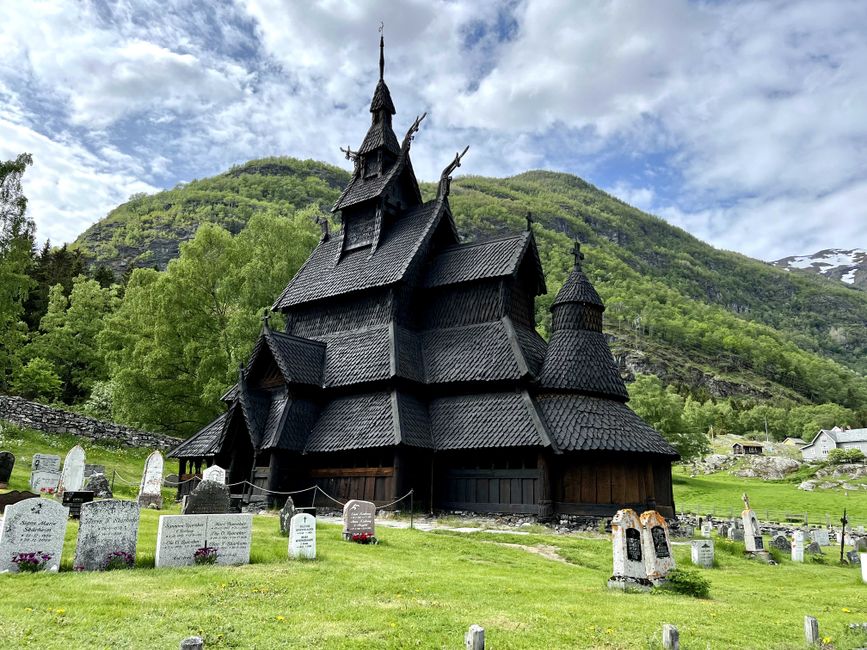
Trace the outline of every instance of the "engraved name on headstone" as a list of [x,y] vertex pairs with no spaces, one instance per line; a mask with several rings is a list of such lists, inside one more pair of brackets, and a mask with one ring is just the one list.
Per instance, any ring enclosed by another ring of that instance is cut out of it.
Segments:
[[714,544],[713,540],[693,540],[691,548],[691,558],[692,564],[705,568],[712,568],[714,559]]
[[220,484],[225,485],[226,481],[226,470],[217,465],[213,465],[205,469],[202,474],[202,481],[213,481]]
[[640,531],[642,543],[642,550],[647,578],[656,583],[662,581],[671,569],[675,568],[675,562],[671,550],[669,536],[668,525],[664,517],[654,510],[643,512],[639,519],[641,526]]
[[624,509],[618,511],[612,519],[611,526],[612,532],[613,574],[608,583],[609,588],[624,589],[630,586],[637,586],[646,587],[650,585],[647,575],[642,553],[641,530],[641,523],[636,511],[629,509]]
[[367,501],[353,499],[349,501],[344,505],[343,514],[343,534],[345,538],[349,538],[353,535],[366,533],[375,537],[375,517],[376,507],[374,503]]
[[32,461],[31,468],[30,484],[31,490],[37,493],[42,492],[55,491],[58,485],[60,478],[60,457],[56,455],[38,454],[34,454]]
[[305,513],[300,513],[293,516],[290,523],[289,543],[288,547],[289,557],[293,559],[315,559],[316,555],[316,520],[312,515]]
[[829,533],[827,529],[822,528],[820,529],[812,529],[810,532],[810,536],[812,540],[821,546],[830,546],[830,540]]
[[161,515],[159,523],[155,563],[157,567],[194,565],[196,551],[206,547],[214,549],[216,556],[216,564],[229,565],[249,563],[252,525],[252,514],[210,514],[208,515]]
[[41,568],[54,571],[59,569],[68,516],[68,509],[55,501],[50,499],[32,498],[11,505],[6,508],[0,532],[0,571],[18,572],[20,562],[14,560],[30,555]]
[[65,491],[72,491],[74,492],[83,490],[84,480],[85,454],[83,449],[80,445],[76,445],[67,454],[65,458],[57,491],[58,495],[62,495]]
[[203,481],[185,498],[182,510],[183,514],[220,514],[229,512],[231,499],[228,486],[212,481]]
[[163,505],[161,492],[163,477],[164,460],[162,454],[158,450],[151,453],[147,458],[140,483],[138,498],[138,503],[143,507],[155,506],[157,509],[161,509]]
[[127,561],[130,567],[135,559],[140,507],[136,502],[112,499],[86,503],[81,506],[80,524],[73,566],[77,570],[101,570],[109,568],[109,563],[121,569]]

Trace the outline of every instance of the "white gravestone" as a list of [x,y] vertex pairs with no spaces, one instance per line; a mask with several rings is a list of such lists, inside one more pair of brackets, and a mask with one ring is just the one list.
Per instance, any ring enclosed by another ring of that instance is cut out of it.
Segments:
[[62,496],[65,491],[75,492],[83,490],[84,481],[85,453],[83,449],[80,445],[75,445],[68,453],[65,458],[57,491],[58,496]]
[[810,531],[810,536],[812,540],[821,546],[830,546],[830,537],[827,529],[814,529]]
[[290,521],[289,543],[288,548],[289,557],[293,559],[315,559],[316,555],[316,522],[315,517],[307,513],[300,513],[293,516]]
[[612,520],[613,574],[608,583],[608,587],[623,589],[638,586],[646,588],[651,584],[647,578],[642,552],[641,534],[640,530],[641,524],[637,513],[631,509],[624,509],[618,511]]
[[708,521],[703,522],[700,530],[701,532],[701,536],[705,538],[710,538],[712,534],[713,529],[712,522]]
[[155,561],[156,568],[195,565],[195,551],[207,547],[216,549],[216,564],[224,565],[249,564],[251,542],[252,514],[210,514],[208,515],[160,515]]
[[861,570],[862,580],[867,585],[867,553],[860,553],[859,556],[861,566]]
[[146,461],[140,485],[138,497],[138,502],[140,506],[145,507],[155,505],[158,510],[162,508],[162,499],[161,490],[163,478],[162,477],[164,465],[163,457],[160,451],[154,451],[148,457]]
[[675,568],[675,561],[672,552],[669,536],[668,525],[664,517],[654,510],[643,512],[639,519],[641,526],[642,553],[644,558],[646,575],[648,579],[655,583],[663,581],[670,570]]
[[60,564],[69,510],[54,500],[37,498],[32,498],[7,506],[0,535],[0,572],[18,572],[18,565],[13,561],[18,554],[39,554],[39,560],[45,563],[44,568],[56,572]]
[[82,504],[79,530],[73,566],[77,570],[101,570],[107,568],[110,559],[120,563],[128,561],[131,567],[135,559],[140,507],[135,501],[107,499]]
[[344,506],[343,513],[343,536],[348,539],[357,534],[366,534],[375,536],[375,514],[376,508],[374,503],[368,501],[356,500],[349,500]]
[[750,507],[748,495],[744,494],[743,497],[745,508],[742,512],[742,518],[744,529],[744,538],[745,550],[748,552],[756,552],[764,550],[762,537],[757,519],[754,512]]
[[213,481],[222,485],[226,485],[226,470],[216,465],[214,465],[205,469],[202,474],[202,481]]
[[806,533],[801,530],[795,530],[793,534],[793,538],[791,550],[791,560],[794,562],[804,562],[804,555],[806,543]]
[[691,548],[691,560],[693,565],[699,566],[705,568],[712,568],[714,559],[714,544],[713,540],[693,540]]
[[60,478],[60,457],[56,455],[38,454],[34,454],[31,466],[30,486],[32,491],[38,493],[44,491],[53,491],[57,488]]

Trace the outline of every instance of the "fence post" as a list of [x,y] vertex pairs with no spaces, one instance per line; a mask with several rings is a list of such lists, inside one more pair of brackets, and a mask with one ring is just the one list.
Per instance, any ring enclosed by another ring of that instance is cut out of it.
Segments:
[[806,643],[809,645],[816,645],[820,642],[818,623],[817,618],[810,616],[804,616],[804,631]]
[[484,650],[485,646],[485,629],[476,624],[472,624],[465,636],[465,646],[466,650]]
[[662,633],[662,642],[664,650],[679,650],[679,633],[676,626],[669,624],[663,624]]
[[411,517],[410,525],[410,529],[414,529],[414,489],[411,489],[410,494],[410,519]]
[[193,637],[189,637],[181,641],[180,646],[180,650],[204,650],[203,638],[196,636]]

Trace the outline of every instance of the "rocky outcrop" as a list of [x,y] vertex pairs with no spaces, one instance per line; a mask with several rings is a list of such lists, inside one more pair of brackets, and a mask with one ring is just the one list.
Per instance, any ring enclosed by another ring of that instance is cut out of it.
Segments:
[[788,458],[776,456],[743,456],[745,467],[732,472],[733,475],[746,478],[759,478],[767,480],[778,480],[800,469],[801,463]]

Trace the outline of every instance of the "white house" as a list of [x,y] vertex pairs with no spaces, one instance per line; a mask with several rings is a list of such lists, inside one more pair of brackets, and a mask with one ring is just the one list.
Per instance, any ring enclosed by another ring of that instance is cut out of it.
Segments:
[[838,427],[828,430],[821,429],[810,443],[801,448],[804,460],[813,461],[825,459],[832,449],[859,449],[867,455],[867,428],[845,430]]

